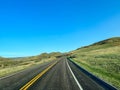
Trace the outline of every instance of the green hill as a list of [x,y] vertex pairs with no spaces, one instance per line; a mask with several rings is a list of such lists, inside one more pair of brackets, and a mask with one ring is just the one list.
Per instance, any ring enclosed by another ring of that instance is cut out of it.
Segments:
[[89,46],[86,46],[70,52],[69,54],[71,58],[81,66],[91,72],[95,75],[99,77],[109,83],[120,89],[120,37],[114,37],[116,38],[112,38],[98,42],[93,44]]
[[72,58],[71,59],[77,63],[82,67],[89,71],[100,78],[113,85],[119,89],[120,89],[120,37],[116,37],[108,39],[107,39],[93,44],[88,46],[82,47],[70,52],[63,54],[59,52],[47,53],[43,53],[39,55],[27,57],[13,58],[6,58],[0,57],[0,76],[4,76],[11,73],[16,72],[23,69],[28,68],[32,66],[46,62],[53,60],[55,60],[63,55],[67,55]]
[[43,53],[39,55],[27,57],[23,57],[13,58],[6,58],[0,57],[0,77],[7,75],[14,72],[18,72],[20,70],[31,67],[32,66],[33,66],[43,63],[48,62],[54,60],[56,60],[56,58],[59,58],[57,57],[63,54],[59,52],[53,52],[51,53]]

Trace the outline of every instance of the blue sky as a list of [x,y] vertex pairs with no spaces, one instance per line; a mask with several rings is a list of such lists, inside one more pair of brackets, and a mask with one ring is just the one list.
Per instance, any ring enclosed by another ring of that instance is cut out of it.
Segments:
[[120,36],[120,0],[0,0],[0,52],[0,56],[7,57],[17,57],[26,56],[37,55],[43,52],[51,52],[56,51],[65,52],[79,48],[79,47],[88,45],[98,41],[113,37]]

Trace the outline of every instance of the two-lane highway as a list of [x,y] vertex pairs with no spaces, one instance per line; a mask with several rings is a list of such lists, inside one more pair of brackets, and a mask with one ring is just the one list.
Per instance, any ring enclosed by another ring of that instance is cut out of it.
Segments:
[[50,70],[42,77],[35,83],[27,89],[32,90],[80,90],[75,81],[72,75],[71,74],[71,73],[68,67],[66,62],[66,58],[63,58]]
[[83,73],[73,64],[65,58],[62,58],[57,64],[38,80],[32,85],[27,89],[30,90],[104,90],[104,89],[90,78]]
[[24,85],[28,82],[34,77],[37,75],[49,66],[56,61],[51,61],[53,62],[46,62],[46,63],[34,66],[30,67],[32,68],[26,69],[24,70],[14,74],[10,75],[6,77],[0,78],[0,90],[18,90]]
[[[63,57],[56,63],[57,62],[53,62],[43,65],[42,65],[33,70],[28,70],[27,73],[28,73],[26,76],[26,73],[18,73],[22,75],[16,76],[15,74],[15,78],[13,77],[9,77],[13,79],[13,81],[9,81],[11,79],[7,78],[0,80],[0,90],[32,90],[106,90],[103,87],[96,83],[96,82],[86,75],[81,71],[72,63],[64,57]],[[36,72],[34,75],[31,76],[31,74],[33,74],[33,72]],[[30,78],[26,80],[25,78],[28,78],[29,76]],[[15,84],[15,83],[19,83],[17,84]],[[36,71],[34,70],[37,70],[37,72]],[[39,71],[38,69],[39,67]],[[7,79],[8,81],[6,81]]]

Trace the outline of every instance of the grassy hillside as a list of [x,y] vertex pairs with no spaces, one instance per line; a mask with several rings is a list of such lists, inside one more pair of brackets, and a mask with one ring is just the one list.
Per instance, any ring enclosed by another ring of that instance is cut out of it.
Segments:
[[28,57],[14,58],[4,58],[0,57],[0,77],[7,75],[11,73],[16,72],[23,69],[28,68],[32,66],[46,62],[53,60],[55,60],[58,56],[62,55],[62,54],[58,52],[55,52],[51,53],[47,54],[49,53],[43,53],[39,55],[35,56]]
[[[116,38],[112,38],[95,43],[91,45],[80,48],[79,48],[76,50],[69,52],[68,55],[77,63],[81,66],[89,71],[100,78],[111,84],[119,89],[120,89],[120,37],[114,37]],[[3,76],[4,76],[10,73],[16,72],[23,69],[27,68],[34,65],[39,64],[53,60],[54,60],[64,54],[58,52],[55,52],[51,53],[43,53],[39,55],[35,56],[28,57],[14,58],[11,59],[5,58],[0,57],[0,77]]]
[[116,38],[112,38],[102,41],[92,44],[92,45],[80,48],[78,48],[78,49],[71,52],[70,53],[71,58],[81,66],[91,72],[95,75],[99,77],[109,83],[120,89],[120,37],[114,37]]

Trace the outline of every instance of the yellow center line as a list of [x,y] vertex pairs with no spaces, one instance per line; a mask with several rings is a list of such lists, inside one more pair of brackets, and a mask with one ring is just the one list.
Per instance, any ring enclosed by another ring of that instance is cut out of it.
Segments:
[[26,84],[21,88],[19,89],[22,90],[26,90],[33,84],[41,77],[50,69],[58,62],[56,62],[54,63],[44,70],[32,79]]

